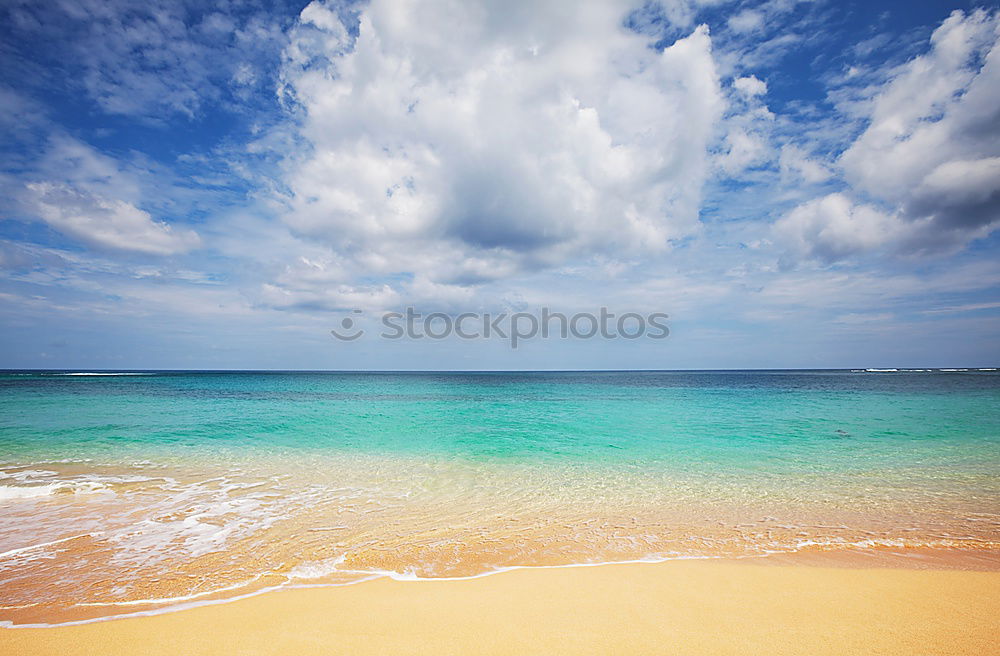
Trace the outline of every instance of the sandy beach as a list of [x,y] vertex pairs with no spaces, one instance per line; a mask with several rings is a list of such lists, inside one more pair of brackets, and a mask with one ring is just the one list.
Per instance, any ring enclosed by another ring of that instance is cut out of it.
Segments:
[[355,654],[878,654],[990,654],[1000,649],[1000,572],[841,568],[726,562],[678,561],[665,563],[517,570],[472,580],[403,582],[384,579],[346,587],[281,590],[237,601],[150,616],[63,627],[0,630],[0,652],[8,654]]

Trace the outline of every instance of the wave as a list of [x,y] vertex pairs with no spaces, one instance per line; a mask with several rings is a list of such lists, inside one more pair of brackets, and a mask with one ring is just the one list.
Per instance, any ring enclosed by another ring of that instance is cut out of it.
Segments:
[[93,537],[99,534],[95,533],[85,533],[59,539],[13,549],[0,553],[0,559],[3,559],[18,555],[38,549],[66,542],[85,537]]
[[59,376],[151,376],[156,374],[145,372],[66,372],[64,373],[54,373],[48,375]]
[[114,493],[114,486],[122,484],[158,481],[172,482],[171,479],[132,475],[101,475],[87,474],[59,480],[57,472],[46,470],[24,470],[11,472],[0,469],[0,480],[10,481],[15,484],[0,484],[0,501],[37,498],[65,494],[86,494],[100,492]]
[[20,486],[0,485],[0,501],[6,500],[34,498],[66,493],[91,493],[108,489],[104,484],[93,482],[82,482],[76,483],[58,482],[49,484]]

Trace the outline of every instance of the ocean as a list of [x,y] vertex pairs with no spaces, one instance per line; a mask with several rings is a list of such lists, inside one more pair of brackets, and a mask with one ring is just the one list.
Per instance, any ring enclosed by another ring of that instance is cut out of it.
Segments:
[[953,555],[956,566],[996,567],[1000,544],[1000,374],[993,370],[904,370],[438,373],[0,371],[0,621],[17,625],[83,621],[213,601],[294,585],[347,585],[382,576],[411,580],[481,576],[513,568],[681,558],[755,558],[786,554],[886,554],[918,566],[930,554]]

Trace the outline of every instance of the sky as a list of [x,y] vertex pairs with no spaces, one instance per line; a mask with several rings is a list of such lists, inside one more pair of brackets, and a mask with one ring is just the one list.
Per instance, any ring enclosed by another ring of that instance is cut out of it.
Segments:
[[[312,369],[389,370],[986,367],[1000,364],[1000,15],[996,3],[673,0],[668,2],[471,0],[279,3],[91,0],[7,1],[0,13],[0,367],[71,369]],[[383,339],[380,317],[409,307],[423,314],[598,313],[669,314],[668,339],[525,339],[515,349],[504,339]],[[363,337],[348,342],[331,336],[345,321]]]

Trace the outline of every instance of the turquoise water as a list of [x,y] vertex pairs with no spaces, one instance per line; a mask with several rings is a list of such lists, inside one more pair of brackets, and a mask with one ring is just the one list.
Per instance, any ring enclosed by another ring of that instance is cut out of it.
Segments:
[[723,469],[782,472],[944,468],[956,472],[996,475],[1000,456],[1000,375],[993,373],[714,372],[466,374],[159,373],[133,376],[70,376],[55,374],[0,374],[0,456],[6,460],[41,458],[135,458],[153,454],[171,456],[238,457],[248,449],[271,452],[346,451],[482,460],[594,463],[639,462],[649,466],[711,472]]
[[512,566],[676,557],[739,557],[811,549],[938,549],[994,552],[1000,539],[1000,377],[997,372],[728,371],[724,372],[464,373],[279,373],[149,372],[136,375],[93,375],[100,372],[9,372],[0,374],[0,617],[20,621],[99,616],[122,606],[133,609],[301,580],[340,583],[378,574],[405,577],[468,576]]

